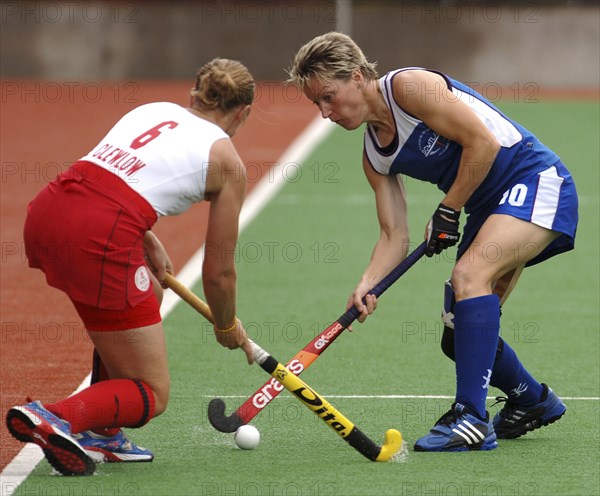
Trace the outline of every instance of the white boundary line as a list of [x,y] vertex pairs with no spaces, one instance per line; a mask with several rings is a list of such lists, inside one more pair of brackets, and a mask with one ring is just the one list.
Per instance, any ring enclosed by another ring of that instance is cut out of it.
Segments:
[[[324,394],[323,397],[330,399],[437,399],[454,400],[455,396],[443,395],[346,395]],[[600,401],[600,397],[592,397],[560,396],[561,400],[568,401]],[[247,398],[247,396],[239,395],[220,395],[220,399],[242,399]],[[488,396],[486,400],[495,400],[496,396]],[[208,395],[203,395],[204,398],[214,398],[214,396]],[[285,398],[292,398],[292,396],[285,396]]]
[[[290,169],[297,169],[301,164],[321,141],[326,138],[335,127],[333,123],[317,116],[291,144],[280,158],[277,163],[247,196],[240,217],[240,233],[252,221],[284,185]],[[0,474],[0,495],[11,496],[31,473],[39,462],[44,458],[42,451],[36,445],[28,443],[22,449]],[[186,287],[191,287],[200,279],[202,264],[204,257],[204,245],[190,259],[176,276]],[[161,314],[164,319],[175,307],[180,299],[174,292],[165,292],[161,308]],[[88,375],[73,394],[86,387],[89,383],[90,375]]]
[[[12,495],[31,473],[40,461],[44,459],[43,453],[39,447],[32,443],[27,443],[9,464],[6,465],[0,476],[0,495],[4,495],[8,496]],[[75,391],[72,394],[76,393],[88,386],[90,381],[91,373],[89,373]]]

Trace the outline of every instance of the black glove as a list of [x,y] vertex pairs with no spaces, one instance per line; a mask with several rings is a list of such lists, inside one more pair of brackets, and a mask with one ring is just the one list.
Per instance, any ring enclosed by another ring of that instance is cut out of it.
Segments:
[[458,243],[460,236],[458,231],[459,227],[459,223],[460,211],[456,211],[440,203],[430,220],[427,229],[427,246],[425,254],[429,257],[441,253],[441,251]]

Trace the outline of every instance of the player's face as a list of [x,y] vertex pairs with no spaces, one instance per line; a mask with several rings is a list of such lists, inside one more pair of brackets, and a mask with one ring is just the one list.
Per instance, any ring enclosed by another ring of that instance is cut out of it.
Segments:
[[312,101],[320,110],[323,118],[329,119],[333,122],[348,130],[352,130],[357,128],[364,122],[366,106],[362,92],[355,82],[352,78],[345,80],[337,79],[325,82],[315,78],[311,78],[305,86],[304,91],[306,97]]

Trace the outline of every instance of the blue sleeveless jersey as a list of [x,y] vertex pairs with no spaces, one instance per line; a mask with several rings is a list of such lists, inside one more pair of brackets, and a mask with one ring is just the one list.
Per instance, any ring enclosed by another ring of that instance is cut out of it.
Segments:
[[[395,121],[396,133],[392,142],[387,147],[381,147],[373,129],[368,124],[365,134],[365,152],[369,161],[378,173],[391,175],[402,174],[435,184],[442,192],[447,192],[456,178],[462,151],[461,145],[437,134],[421,121],[403,110],[395,101],[392,94],[392,81],[399,72],[420,68],[406,68],[390,72],[379,80],[381,91]],[[501,148],[487,176],[465,205],[465,212],[469,213],[479,208],[496,204],[509,187],[525,177],[538,173],[559,162],[559,157],[542,143],[529,131],[506,116],[484,97],[464,84],[432,70],[445,79],[449,90],[472,109],[500,143]]]

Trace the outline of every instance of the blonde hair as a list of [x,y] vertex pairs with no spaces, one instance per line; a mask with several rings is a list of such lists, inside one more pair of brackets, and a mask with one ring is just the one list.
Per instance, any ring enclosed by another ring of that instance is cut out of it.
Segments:
[[240,105],[251,105],[254,95],[255,83],[248,69],[238,61],[219,58],[215,58],[199,69],[197,74],[195,86],[189,91],[192,98],[192,106],[205,110],[219,109],[226,112]]
[[287,71],[290,77],[287,82],[295,85],[303,89],[308,80],[313,77],[323,81],[331,81],[337,79],[348,79],[353,71],[358,69],[367,80],[373,80],[379,77],[375,68],[377,63],[370,63],[356,43],[347,35],[337,32],[330,32],[313,39],[300,48],[295,57],[291,68]]

